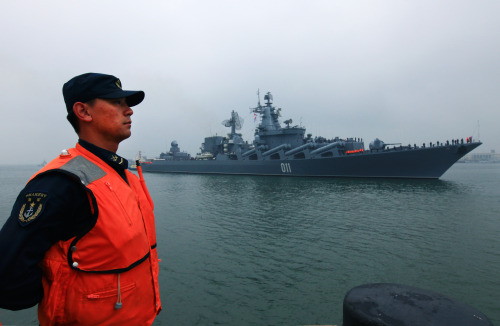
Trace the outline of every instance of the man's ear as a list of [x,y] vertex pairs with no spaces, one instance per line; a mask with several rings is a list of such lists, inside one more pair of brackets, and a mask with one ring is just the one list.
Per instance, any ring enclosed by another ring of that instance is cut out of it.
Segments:
[[76,116],[79,120],[82,120],[88,122],[92,121],[92,117],[89,111],[89,105],[81,102],[75,102],[73,106],[73,111]]

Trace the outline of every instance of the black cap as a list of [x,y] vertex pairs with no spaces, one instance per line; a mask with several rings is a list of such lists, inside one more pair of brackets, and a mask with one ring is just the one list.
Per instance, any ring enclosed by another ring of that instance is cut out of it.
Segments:
[[63,85],[63,94],[68,113],[72,113],[74,103],[79,102],[86,102],[97,98],[106,99],[110,99],[125,98],[128,106],[132,107],[142,102],[145,96],[144,91],[129,91],[123,90],[120,80],[116,77],[111,75],[96,73],[85,73],[71,79]]

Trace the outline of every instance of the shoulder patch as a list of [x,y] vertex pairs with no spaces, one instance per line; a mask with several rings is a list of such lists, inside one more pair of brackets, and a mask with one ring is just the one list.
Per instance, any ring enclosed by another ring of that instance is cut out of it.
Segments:
[[40,216],[43,211],[45,207],[48,196],[47,193],[39,192],[30,192],[25,194],[22,205],[19,212],[18,219],[20,223],[23,227],[33,222],[36,218]]

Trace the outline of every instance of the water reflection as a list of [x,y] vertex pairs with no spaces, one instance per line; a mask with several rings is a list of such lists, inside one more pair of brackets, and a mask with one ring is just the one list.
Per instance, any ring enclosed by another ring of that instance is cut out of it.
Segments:
[[276,193],[276,190],[287,192],[298,192],[305,195],[312,191],[316,193],[335,192],[358,192],[378,190],[400,192],[433,192],[437,193],[448,192],[455,192],[463,190],[455,181],[433,180],[393,179],[338,178],[318,178],[258,176],[218,176],[204,175],[199,177],[201,186],[211,190],[233,192],[240,192],[247,191],[266,194],[272,193]]

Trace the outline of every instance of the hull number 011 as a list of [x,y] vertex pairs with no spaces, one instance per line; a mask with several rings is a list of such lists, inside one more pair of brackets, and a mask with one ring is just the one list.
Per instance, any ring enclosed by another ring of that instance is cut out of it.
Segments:
[[284,173],[291,173],[292,171],[290,163],[281,163],[281,171]]

